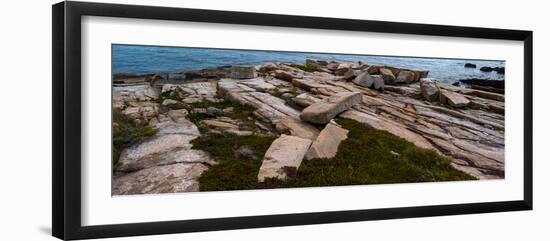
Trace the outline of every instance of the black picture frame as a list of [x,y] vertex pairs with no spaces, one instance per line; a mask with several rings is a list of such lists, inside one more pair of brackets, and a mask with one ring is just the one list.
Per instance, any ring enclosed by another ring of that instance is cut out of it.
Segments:
[[[52,160],[53,185],[52,204],[52,235],[63,240],[161,234],[268,227],[389,219],[511,211],[532,210],[532,118],[533,104],[532,91],[533,31],[528,31],[450,26],[376,21],[253,13],[143,6],[65,1],[52,6],[53,39],[52,44],[53,81]],[[524,45],[524,188],[523,199],[497,202],[472,203],[411,207],[309,213],[221,218],[143,223],[136,219],[136,223],[92,226],[81,226],[81,87],[81,16],[95,16],[183,21],[305,28],[439,36],[459,37],[523,41]]]

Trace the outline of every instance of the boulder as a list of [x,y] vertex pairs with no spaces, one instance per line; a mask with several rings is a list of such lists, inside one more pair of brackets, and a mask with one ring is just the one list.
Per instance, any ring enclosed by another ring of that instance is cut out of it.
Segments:
[[287,81],[292,81],[295,77],[294,75],[283,70],[275,70],[275,78]]
[[398,76],[395,81],[395,83],[405,83],[407,84],[412,83],[414,82],[416,78],[416,74],[414,72],[406,70],[402,71],[401,70]]
[[489,72],[493,71],[493,68],[491,67],[483,66],[485,67],[481,67],[480,70],[480,71],[485,72]]
[[350,80],[356,78],[357,75],[361,73],[360,72],[359,70],[350,69],[344,74],[343,78],[346,80]]
[[344,63],[341,64],[340,63],[336,70],[334,70],[334,74],[337,75],[342,76],[347,72],[352,69],[350,64]]
[[302,120],[316,124],[326,124],[337,115],[342,112],[350,108],[354,105],[362,102],[362,95],[357,92],[341,92],[333,95],[321,101],[315,103],[311,105],[304,109],[300,115],[300,117]]
[[309,59],[306,59],[305,65],[306,67],[316,69],[320,67],[319,63],[317,61]]
[[242,66],[236,65],[231,67],[231,78],[236,79],[252,79],[257,77],[256,69],[252,66]]
[[388,69],[389,69],[396,78],[399,74],[401,70],[402,69],[390,66],[386,66],[383,68]]
[[396,78],[392,71],[389,69],[385,68],[381,68],[380,70],[379,68],[379,72],[381,76],[384,81],[384,84],[389,85],[393,85]]
[[347,135],[349,131],[334,124],[330,123],[325,126],[325,127],[320,133],[311,146],[308,151],[305,158],[309,160],[319,158],[333,158],[337,153],[338,147],[343,140],[347,139]]
[[283,180],[297,171],[302,161],[312,142],[311,140],[293,136],[285,135],[283,134],[273,142],[265,154],[257,178],[259,182],[264,182],[266,178],[274,178]]
[[416,82],[423,78],[427,78],[429,73],[429,71],[427,70],[412,70],[410,71],[414,72],[416,76],[414,82]]
[[494,67],[493,70],[494,71],[499,74],[505,74],[505,68],[503,67]]
[[340,63],[336,62],[331,62],[327,64],[326,67],[328,70],[333,71],[334,71],[339,67]]
[[460,108],[465,107],[471,102],[461,94],[455,92],[443,90],[441,90],[440,95],[440,99],[441,103],[449,105],[453,107]]
[[372,87],[376,89],[382,90],[384,86],[384,80],[381,75],[372,75],[365,71],[358,76],[353,80],[354,83],[360,86],[367,87]]
[[370,74],[379,74],[379,70],[385,66],[377,65],[372,65],[367,68],[364,70]]
[[471,63],[467,63],[463,66],[466,68],[476,68],[477,66],[475,64]]
[[312,140],[312,141],[316,139],[319,134],[319,130],[313,126],[307,123],[297,119],[289,117],[285,117],[280,120],[276,125],[276,129],[281,133],[289,133],[290,135],[297,136],[303,138]]
[[439,99],[439,95],[440,91],[436,84],[432,79],[424,78],[420,80],[420,84],[421,92],[424,98],[429,101],[435,101]]

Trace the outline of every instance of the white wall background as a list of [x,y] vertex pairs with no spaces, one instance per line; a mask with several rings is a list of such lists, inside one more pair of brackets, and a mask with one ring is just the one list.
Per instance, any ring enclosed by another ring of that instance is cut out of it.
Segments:
[[[304,15],[410,22],[534,30],[534,37],[534,201],[535,211],[378,221],[231,231],[124,238],[118,240],[232,240],[333,240],[337,239],[356,240],[484,240],[549,240],[548,223],[550,216],[550,178],[546,173],[550,168],[545,142],[550,134],[547,92],[550,88],[545,68],[548,63],[545,53],[550,53],[550,26],[544,1],[513,1],[505,2],[501,0],[479,1],[463,0],[459,1],[395,0],[368,2],[361,0],[322,1],[316,0],[299,1],[293,0],[262,1],[254,0],[233,0],[229,1],[199,0],[178,1],[174,0],[141,0],[137,1],[121,0],[103,1],[108,2],[174,6],[197,8]],[[54,240],[49,234],[51,227],[51,20],[51,6],[55,1],[34,0],[5,2],[0,10],[0,29],[1,33],[0,56],[2,75],[2,85],[0,93],[0,191],[0,240]]]

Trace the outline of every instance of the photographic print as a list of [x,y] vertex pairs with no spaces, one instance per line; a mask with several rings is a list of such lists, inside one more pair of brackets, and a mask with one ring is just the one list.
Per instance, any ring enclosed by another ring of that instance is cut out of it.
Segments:
[[503,179],[505,175],[504,145],[505,61],[449,58],[432,58],[421,56],[376,56],[365,53],[346,54],[156,46],[112,44],[112,172],[111,195],[124,195],[285,188],[457,181],[473,181],[485,179]]

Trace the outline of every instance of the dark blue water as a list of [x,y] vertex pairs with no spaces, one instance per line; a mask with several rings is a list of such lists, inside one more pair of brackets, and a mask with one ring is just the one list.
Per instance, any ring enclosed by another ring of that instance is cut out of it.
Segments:
[[[136,74],[177,72],[240,64],[245,65],[255,65],[270,62],[299,63],[304,64],[306,59],[345,61],[351,61],[355,62],[359,60],[369,64],[382,64],[401,68],[422,69],[430,70],[429,77],[449,83],[462,79],[471,78],[494,79],[504,79],[504,75],[500,75],[493,72],[487,73],[479,71],[481,66],[498,67],[504,67],[504,61],[468,60],[406,57],[398,57],[332,54],[263,51],[247,50],[232,50],[197,48],[144,46],[112,45],[113,73],[132,73]],[[466,62],[477,64],[477,69],[463,68]]]

